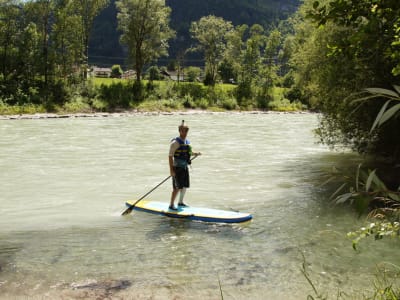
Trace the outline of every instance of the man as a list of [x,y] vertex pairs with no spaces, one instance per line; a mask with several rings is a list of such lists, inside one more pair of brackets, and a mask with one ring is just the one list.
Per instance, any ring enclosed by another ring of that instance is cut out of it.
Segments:
[[172,178],[173,182],[173,187],[169,209],[172,210],[178,210],[174,205],[175,199],[178,193],[180,193],[180,197],[179,199],[178,206],[183,207],[187,206],[183,201],[186,191],[190,184],[189,181],[189,173],[188,166],[191,162],[190,161],[191,157],[200,155],[202,153],[192,153],[192,151],[189,140],[186,139],[189,129],[189,128],[183,119],[181,125],[178,127],[179,131],[179,137],[177,137],[171,141],[169,155],[169,162],[170,174]]

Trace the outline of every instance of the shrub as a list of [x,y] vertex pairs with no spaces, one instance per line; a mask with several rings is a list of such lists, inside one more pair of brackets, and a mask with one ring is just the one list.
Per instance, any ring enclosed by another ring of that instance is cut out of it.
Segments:
[[207,93],[202,84],[196,83],[183,83],[181,84],[175,86],[175,87],[178,91],[179,98],[180,97],[186,97],[184,96],[189,95],[195,99],[199,99],[205,97]]
[[149,79],[150,81],[159,80],[161,79],[160,71],[158,67],[156,66],[152,66],[147,70],[148,76],[149,74]]
[[111,110],[118,108],[128,108],[133,100],[134,91],[131,86],[128,81],[128,83],[117,82],[117,83],[113,82],[112,84],[108,85],[101,84],[99,91],[99,100],[104,101]]
[[206,98],[202,98],[200,99],[199,99],[195,101],[196,105],[196,107],[198,107],[202,109],[207,109],[209,106],[209,102]]
[[185,71],[186,77],[189,82],[195,82],[199,78],[201,73],[201,69],[198,67],[194,67],[192,66],[185,69]]
[[232,98],[227,98],[223,99],[220,105],[225,109],[229,110],[233,110],[237,108],[238,106],[236,99]]
[[182,102],[183,102],[183,106],[186,108],[195,108],[196,106],[195,102],[193,101],[193,97],[190,95],[185,95]]
[[121,77],[123,73],[123,71],[120,65],[113,65],[111,69],[111,77],[114,78],[121,78]]

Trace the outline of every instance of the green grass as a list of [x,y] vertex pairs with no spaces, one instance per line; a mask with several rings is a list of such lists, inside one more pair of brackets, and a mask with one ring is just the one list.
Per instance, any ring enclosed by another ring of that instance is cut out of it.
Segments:
[[108,86],[114,83],[123,82],[129,81],[125,79],[111,78],[98,78],[96,77],[91,79],[95,86],[106,85]]

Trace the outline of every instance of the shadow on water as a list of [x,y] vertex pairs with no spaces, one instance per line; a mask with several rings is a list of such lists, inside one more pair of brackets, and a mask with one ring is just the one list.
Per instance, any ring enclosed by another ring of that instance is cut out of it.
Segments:
[[12,243],[5,241],[1,238],[0,239],[0,274],[7,271],[9,269],[14,265],[15,259],[16,254],[22,250],[24,246],[20,243]]
[[241,238],[245,235],[244,230],[252,221],[239,224],[208,223],[207,222],[195,221],[171,218],[163,216],[157,216],[152,219],[155,223],[154,229],[148,231],[146,235],[148,239],[154,241],[159,240],[166,235],[170,235],[178,237],[178,238],[191,233],[207,236],[211,234],[216,235],[220,238],[234,239],[237,240]]

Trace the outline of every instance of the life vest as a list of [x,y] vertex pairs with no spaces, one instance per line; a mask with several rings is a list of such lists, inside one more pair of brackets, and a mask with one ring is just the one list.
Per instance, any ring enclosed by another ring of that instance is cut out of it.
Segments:
[[175,151],[174,155],[175,165],[178,166],[182,167],[186,167],[190,160],[191,154],[191,150],[190,141],[186,139],[185,141],[180,138],[181,137],[176,137],[175,140],[176,141],[180,144],[179,148]]

